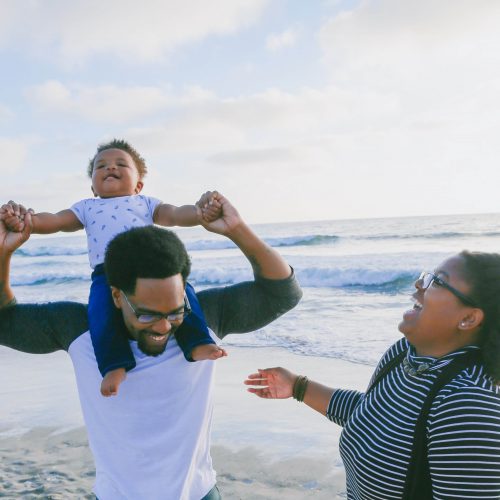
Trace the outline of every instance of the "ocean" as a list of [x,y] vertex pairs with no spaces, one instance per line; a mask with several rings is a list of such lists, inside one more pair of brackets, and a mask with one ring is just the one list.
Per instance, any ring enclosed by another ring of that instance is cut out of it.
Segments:
[[[280,348],[295,356],[327,359],[336,358],[355,364],[373,367],[387,347],[401,336],[397,327],[403,312],[411,306],[410,297],[415,279],[422,270],[432,270],[447,257],[462,250],[500,251],[500,231],[499,214],[487,214],[305,222],[253,225],[256,233],[278,250],[293,267],[304,291],[303,300],[296,308],[267,327],[247,335],[228,335],[222,343],[231,356],[231,348]],[[0,395],[4,409],[0,426],[0,434],[25,431],[37,425],[71,426],[82,423],[75,393],[68,396],[65,386],[73,383],[70,362],[62,353],[34,357],[0,347]],[[16,252],[13,260],[11,278],[19,302],[70,300],[86,301],[91,280],[84,234],[70,236],[34,237]],[[186,245],[192,260],[191,283],[198,289],[232,284],[252,278],[250,265],[229,240],[199,228],[175,230]],[[54,371],[63,373],[54,381]]]
[[[266,242],[278,250],[293,267],[304,290],[304,298],[298,307],[268,327],[249,335],[234,335],[226,338],[225,346],[282,347],[300,355],[341,358],[357,363],[374,364],[388,345],[399,337],[397,326],[403,311],[407,308],[414,281],[421,270],[432,270],[446,257],[463,249],[489,251],[500,251],[500,217],[494,214],[306,222],[257,225],[253,228]],[[86,300],[91,282],[84,235],[32,238],[16,253],[12,268],[12,281],[20,301]],[[199,228],[176,230],[186,245],[192,260],[191,283],[198,289],[232,284],[252,278],[251,270],[246,260],[229,240]]]

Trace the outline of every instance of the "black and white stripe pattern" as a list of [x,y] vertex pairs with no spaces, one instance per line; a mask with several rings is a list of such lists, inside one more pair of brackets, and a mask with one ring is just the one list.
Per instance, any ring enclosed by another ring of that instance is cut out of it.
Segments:
[[[392,369],[368,395],[357,391],[335,390],[326,413],[329,419],[344,427],[340,442],[340,450],[346,471],[348,500],[378,500],[401,499],[410,457],[415,424],[425,398],[438,374],[453,358],[475,347],[471,346],[436,360],[418,356],[403,338],[391,347],[382,358],[377,371],[403,350],[408,349],[407,360],[415,369],[424,362],[432,365],[424,374],[410,375],[404,371],[402,365]],[[430,468],[434,499],[500,499],[500,390],[486,374],[482,366],[478,365],[465,370],[439,392],[432,405],[427,425]]]

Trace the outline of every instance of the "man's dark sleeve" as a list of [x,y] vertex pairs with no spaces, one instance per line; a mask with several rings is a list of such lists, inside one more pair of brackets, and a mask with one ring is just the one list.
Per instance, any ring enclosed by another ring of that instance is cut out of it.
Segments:
[[60,350],[67,350],[70,344],[80,335],[88,329],[87,320],[87,310],[85,305],[73,302],[56,302],[41,304],[20,304],[5,308],[0,310],[0,344],[26,353],[48,353]]
[[208,326],[221,338],[230,333],[244,333],[256,330],[265,326],[296,306],[303,294],[293,272],[289,278],[281,280],[272,280],[256,276],[255,280],[225,287],[208,289],[197,293],[198,298],[204,313]]

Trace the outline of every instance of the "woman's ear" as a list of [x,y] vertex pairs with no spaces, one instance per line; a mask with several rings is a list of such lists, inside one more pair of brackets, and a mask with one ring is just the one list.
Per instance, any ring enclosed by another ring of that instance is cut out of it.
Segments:
[[465,332],[473,330],[481,326],[484,318],[484,312],[478,308],[474,308],[469,310],[465,316],[460,320],[458,327],[459,330]]

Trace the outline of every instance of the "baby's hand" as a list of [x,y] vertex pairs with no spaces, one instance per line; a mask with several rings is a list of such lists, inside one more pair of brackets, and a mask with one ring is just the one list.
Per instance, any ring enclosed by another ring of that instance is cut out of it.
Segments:
[[[0,218],[4,223],[7,229],[12,232],[22,232],[24,229],[24,217],[28,210],[22,205],[18,204],[11,200],[6,204],[2,205],[0,209]],[[29,209],[30,212],[33,213],[33,209]]]
[[202,214],[205,221],[209,223],[214,221],[221,217],[222,213],[222,205],[218,200],[216,195],[214,195],[203,210]]

